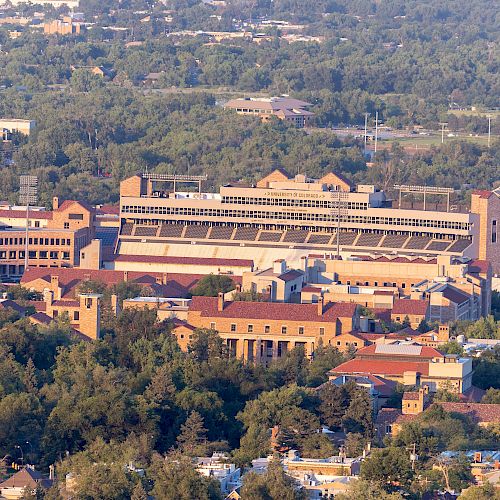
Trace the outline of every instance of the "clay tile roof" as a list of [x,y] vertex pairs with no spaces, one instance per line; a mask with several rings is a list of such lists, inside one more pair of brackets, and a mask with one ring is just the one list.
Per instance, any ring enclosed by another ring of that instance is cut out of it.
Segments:
[[491,266],[490,262],[486,260],[481,260],[477,259],[469,263],[468,272],[473,273],[487,274]]
[[25,313],[26,309],[18,304],[14,301],[9,299],[4,299],[6,300],[0,300],[0,307],[1,309],[5,309],[9,308],[21,314]]
[[52,320],[53,319],[44,312],[37,312],[35,313],[28,318],[31,319],[37,323],[48,325]]
[[348,373],[371,374],[383,377],[385,376],[398,375],[402,376],[406,372],[416,372],[427,376],[429,372],[429,363],[424,361],[417,361],[413,362],[405,361],[393,361],[370,359],[359,359],[355,358],[355,359],[343,363],[330,371],[330,372],[335,374],[340,373]]
[[[409,344],[407,343],[393,344],[374,344],[360,349],[357,353],[357,357],[365,357],[365,356],[376,359],[377,356],[385,356],[384,349],[390,351],[391,358],[397,359],[399,355],[405,358],[412,357],[421,360],[426,360],[436,358],[442,358],[444,355],[432,347],[420,345],[421,344],[413,343]],[[389,348],[380,347],[384,345],[393,346]],[[412,354],[413,349],[416,353]]]
[[500,423],[500,404],[465,403],[445,402],[441,403],[434,403],[439,405],[447,412],[459,413],[468,416],[476,423]]
[[449,286],[448,285],[442,293],[443,297],[455,303],[460,304],[461,304],[469,300],[469,296],[463,292],[456,288]]
[[389,424],[398,423],[408,422],[413,420],[418,416],[409,414],[407,415],[403,415],[400,409],[392,408],[382,408],[379,412],[375,421],[375,425],[385,425]]
[[472,193],[474,195],[478,195],[480,198],[487,199],[493,194],[492,191],[484,190],[473,190]]
[[85,209],[91,212],[93,209],[89,204],[83,201],[69,200],[65,200],[55,211],[56,211],[60,212],[65,210],[74,204],[78,204],[84,208]]
[[[0,218],[15,218],[26,219],[26,210],[0,210]],[[30,219],[42,219],[51,220],[53,216],[52,211],[38,211],[40,210],[32,211],[30,209],[29,214]]]
[[307,287],[303,287],[301,291],[304,292],[313,293],[317,293],[321,292],[321,288],[312,286],[305,286]]
[[76,300],[57,300],[53,301],[52,305],[56,307],[71,307],[71,308],[75,307],[79,307],[80,303]]
[[418,400],[419,398],[419,392],[418,392],[412,391],[414,392],[404,392],[403,395],[403,400]]
[[425,316],[427,312],[429,306],[428,302],[424,300],[404,299],[395,299],[392,310],[392,314],[405,315],[420,315]]
[[279,278],[280,279],[286,282],[295,280],[296,279],[300,277],[304,274],[302,271],[294,270],[290,270],[280,275]]
[[331,322],[340,317],[352,317],[355,313],[357,305],[353,303],[329,303],[324,307],[324,311],[322,315],[318,315],[318,304],[312,304],[277,303],[273,302],[252,302],[240,301],[226,302],[223,311],[218,311],[218,297],[199,297],[197,296],[192,298],[189,308],[192,311],[199,311],[203,317],[218,317],[271,320],[295,321],[308,322],[312,321],[327,322]]

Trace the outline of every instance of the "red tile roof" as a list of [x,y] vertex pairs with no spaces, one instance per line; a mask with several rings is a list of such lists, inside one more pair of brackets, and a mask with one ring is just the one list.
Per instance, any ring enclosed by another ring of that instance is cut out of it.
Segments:
[[78,204],[79,205],[83,208],[91,212],[95,209],[87,203],[83,201],[71,200],[66,200],[61,204],[60,204],[58,208],[54,210],[59,212],[63,211],[67,209],[74,204]]
[[253,260],[245,259],[204,258],[192,257],[170,256],[135,255],[117,255],[112,259],[116,262],[133,262],[170,264],[189,265],[224,266],[247,267],[253,267]]
[[312,304],[277,303],[273,302],[252,302],[240,301],[226,302],[223,311],[217,311],[218,297],[193,297],[190,306],[190,310],[195,311],[200,311],[203,317],[215,317],[282,320],[308,322],[312,321],[329,322],[335,321],[338,317],[353,317],[356,311],[357,305],[353,303],[329,303],[324,306],[324,311],[322,315],[318,315],[318,304]]
[[330,371],[330,373],[336,374],[341,373],[346,373],[371,374],[383,377],[389,375],[397,375],[402,376],[406,372],[417,372],[423,375],[428,375],[429,371],[429,363],[424,361],[413,362],[403,361],[393,361],[370,359],[356,359],[358,358],[343,363]]
[[470,273],[474,273],[487,274],[491,266],[490,262],[486,260],[482,260],[476,259],[469,263],[468,270]]
[[405,392],[404,391],[402,400],[419,400],[419,392],[411,391],[413,392]]
[[[423,346],[416,344],[410,344],[413,345],[418,345],[420,348],[420,353],[417,355],[413,355],[408,353],[400,354],[395,353],[391,353],[390,356],[395,358],[402,357],[406,358],[411,357],[422,360],[432,359],[437,357],[442,358],[444,355],[437,350],[432,347],[427,346]],[[356,356],[360,358],[366,356],[371,358],[375,358],[379,356],[387,356],[387,354],[378,353],[376,352],[380,344],[372,344],[372,345],[365,347],[361,349],[357,352]]]
[[103,205],[98,208],[96,208],[96,213],[100,215],[119,215],[120,210],[120,206],[118,205]]
[[407,299],[395,299],[392,310],[392,314],[405,315],[418,315],[425,316],[427,312],[429,305],[428,301],[423,300]]
[[279,278],[280,279],[286,282],[295,280],[296,279],[304,275],[305,274],[301,271],[297,270],[290,270],[280,275]]
[[[83,281],[87,279],[104,282],[109,286],[111,286],[124,281],[125,272],[121,271],[107,270],[94,270],[78,268],[59,268],[55,269],[41,268],[28,268],[21,279],[21,283],[25,286],[34,281],[40,279],[50,283],[52,276],[58,276],[60,285],[63,290],[63,298],[68,297],[74,297],[76,293],[76,287]],[[128,272],[128,281],[136,283],[140,285],[146,285],[158,290],[159,293],[169,296],[176,294],[183,294],[179,296],[187,296],[191,288],[193,288],[204,275],[200,274],[170,273],[167,274],[167,285],[156,284],[156,278],[163,277],[163,273],[153,272],[131,272]],[[241,283],[241,277],[235,276],[231,276],[232,280],[237,283]]]
[[23,315],[26,311],[26,309],[22,306],[18,304],[14,301],[9,299],[2,299],[4,300],[0,300],[0,307],[1,309],[5,309],[9,308]]
[[473,190],[471,194],[476,195],[480,197],[480,198],[487,199],[493,194],[492,191],[484,190]]
[[485,423],[500,423],[500,404],[465,403],[447,402],[434,403],[441,406],[447,412],[459,413],[468,416],[476,423],[482,422]]
[[442,293],[443,297],[457,304],[461,304],[468,301],[469,300],[469,296],[465,293],[456,288],[449,286],[448,285]]
[[[26,219],[26,210],[0,210],[0,218],[13,218]],[[29,214],[30,219],[35,219],[33,220],[40,219],[51,220],[53,217],[52,211],[31,211],[30,209]]]
[[317,293],[321,292],[322,289],[318,287],[310,286],[306,286],[301,289],[302,292],[311,293]]
[[382,408],[379,412],[375,421],[375,425],[385,425],[397,423],[410,422],[415,419],[419,415],[413,415],[409,414],[403,415],[401,410],[396,408]]
[[37,312],[32,315],[29,318],[39,323],[43,324],[48,325],[53,319],[45,313],[43,312]]
[[71,307],[69,308],[79,307],[80,303],[79,301],[75,300],[56,300],[52,302],[52,306],[59,307]]

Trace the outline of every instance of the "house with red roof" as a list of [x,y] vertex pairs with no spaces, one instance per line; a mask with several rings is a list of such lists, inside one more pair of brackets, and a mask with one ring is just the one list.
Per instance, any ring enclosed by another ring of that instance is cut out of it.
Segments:
[[412,328],[418,328],[421,322],[429,320],[429,303],[427,300],[417,299],[395,299],[391,311],[391,320],[394,322],[403,323],[407,320]]
[[434,392],[441,387],[451,387],[453,391],[459,394],[467,392],[472,387],[472,361],[468,358],[459,358],[454,355],[445,355],[430,346],[424,346],[411,341],[397,341],[390,344],[374,344],[359,350],[355,358],[339,365],[329,372],[329,378],[335,378],[341,375],[372,375],[397,382],[406,386],[419,387],[428,386],[430,391]]

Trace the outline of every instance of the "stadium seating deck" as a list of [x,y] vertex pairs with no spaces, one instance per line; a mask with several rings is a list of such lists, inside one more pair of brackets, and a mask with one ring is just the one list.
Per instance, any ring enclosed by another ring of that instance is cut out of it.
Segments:
[[263,241],[276,242],[280,241],[281,237],[283,233],[281,232],[280,232],[261,231],[261,232],[259,236],[258,241]]
[[199,225],[191,225],[187,226],[184,234],[184,238],[191,238],[202,239],[206,238],[209,228],[209,226]]
[[465,250],[472,242],[471,240],[465,239],[459,239],[454,242],[447,250],[447,251],[452,252],[461,252]]
[[234,240],[238,240],[255,241],[256,238],[259,230],[257,228],[245,227],[238,227],[235,232],[234,236],[233,237]]
[[322,244],[327,245],[332,237],[332,234],[324,233],[310,233],[308,240],[307,238],[307,243],[312,244]]
[[156,236],[158,230],[158,226],[137,226],[139,225],[135,226],[134,236]]
[[447,249],[451,242],[450,241],[442,240],[432,240],[430,244],[426,247],[426,250],[437,251],[443,251]]
[[308,231],[304,230],[290,230],[286,231],[285,235],[282,241],[284,242],[303,243],[304,243],[309,233]]
[[377,247],[381,240],[383,235],[379,234],[371,233],[361,233],[358,238],[355,244],[355,246],[371,247]]
[[[357,233],[353,232],[340,232],[340,238],[339,236],[340,245],[352,245],[357,237]],[[336,236],[332,238],[332,244],[336,244]]]
[[404,235],[391,234],[387,234],[380,244],[379,246],[381,247],[394,248],[402,248],[404,244],[408,238],[408,236]]
[[231,239],[234,229],[233,227],[225,226],[213,226],[209,234],[208,238],[211,239],[218,239],[227,240]]
[[182,236],[182,232],[184,228],[184,226],[180,224],[162,224],[159,234],[160,237],[172,237],[179,238]]
[[405,248],[410,249],[423,249],[428,245],[431,240],[431,239],[427,237],[413,236],[409,238],[409,239],[406,243]]
[[134,225],[131,223],[126,223],[122,226],[121,235],[127,236],[132,235],[132,232],[134,228]]

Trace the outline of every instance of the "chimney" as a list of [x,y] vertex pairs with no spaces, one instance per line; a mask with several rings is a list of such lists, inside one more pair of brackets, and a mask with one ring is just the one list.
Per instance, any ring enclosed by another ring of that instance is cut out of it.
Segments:
[[123,281],[126,282],[128,281],[128,271],[124,271],[123,274]]
[[266,287],[266,294],[268,294],[269,299],[269,302],[273,302],[273,289],[272,284],[268,284]]
[[162,273],[162,284],[166,285],[168,281],[168,277],[167,273]]
[[49,467],[49,480],[54,480],[54,466],[52,463]]
[[59,198],[56,196],[54,196],[52,200],[52,206],[53,210],[57,210],[59,207]]
[[218,312],[222,312],[224,309],[224,294],[223,292],[219,292],[218,295],[217,308]]
[[115,316],[117,316],[120,314],[121,310],[121,308],[119,302],[118,297],[116,294],[112,294],[111,297],[111,304],[112,310]]
[[278,259],[273,262],[273,273],[281,275],[282,274],[286,271],[286,261],[283,259]]
[[51,275],[51,287],[54,292],[56,292],[59,287],[59,277],[56,275]]
[[317,312],[318,316],[322,316],[323,314],[324,299],[321,295],[318,299],[317,308]]
[[242,288],[241,284],[237,283],[239,284],[236,284],[236,293],[241,293],[242,289]]

